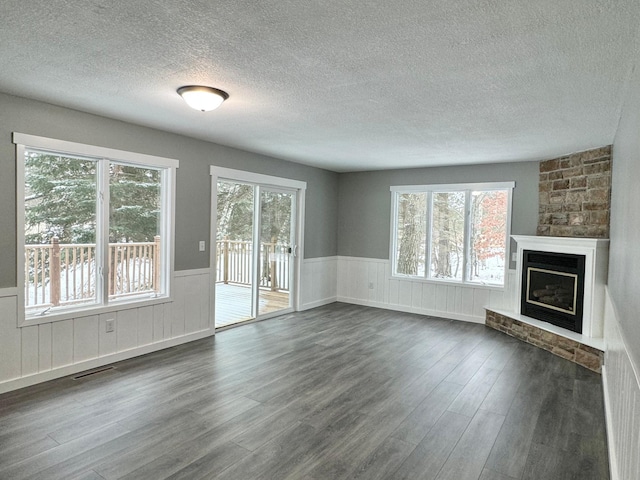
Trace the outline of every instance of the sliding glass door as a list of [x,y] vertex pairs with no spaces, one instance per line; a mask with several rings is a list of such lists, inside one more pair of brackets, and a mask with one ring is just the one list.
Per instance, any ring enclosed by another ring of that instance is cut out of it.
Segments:
[[292,258],[294,241],[293,230],[294,207],[295,193],[260,188],[260,287],[258,291],[258,315],[263,315],[291,307],[291,298]]
[[253,295],[254,263],[253,259],[254,211],[255,186],[229,181],[217,181],[217,218],[216,241],[216,294],[215,309],[216,327],[242,322],[254,318]]
[[217,328],[283,312],[292,309],[292,290],[295,284],[293,263],[295,244],[296,191],[220,178],[216,184],[216,231],[215,262],[216,275],[215,284],[215,324]]

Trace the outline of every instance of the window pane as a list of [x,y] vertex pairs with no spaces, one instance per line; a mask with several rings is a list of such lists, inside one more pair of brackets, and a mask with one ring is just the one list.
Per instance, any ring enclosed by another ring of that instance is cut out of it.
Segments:
[[427,202],[425,193],[406,193],[397,195],[397,200],[396,265],[396,274],[424,276],[425,270],[426,220]]
[[260,315],[291,307],[290,284],[290,251],[292,235],[291,224],[294,202],[294,193],[268,191],[265,187],[261,192],[260,226],[259,293],[258,315]]
[[253,268],[253,246],[254,186],[230,181],[219,181],[217,185],[217,213],[215,315],[216,328],[252,319],[254,301],[252,288]]
[[95,161],[26,150],[25,155],[25,304],[27,315],[32,315],[50,308],[96,303],[96,264],[95,259],[96,241],[97,170]]
[[497,284],[504,284],[506,246],[506,233],[508,205],[508,192],[504,191],[495,191],[472,192],[471,215],[471,241],[470,264],[470,280],[474,282]]
[[433,209],[431,215],[431,254],[430,277],[435,278],[463,280],[464,232],[464,218],[465,192],[433,192]]
[[109,206],[109,277],[108,282],[109,298],[122,298],[143,294],[162,293],[162,280],[163,263],[161,229],[161,172],[155,169],[110,163],[109,168],[110,201]]

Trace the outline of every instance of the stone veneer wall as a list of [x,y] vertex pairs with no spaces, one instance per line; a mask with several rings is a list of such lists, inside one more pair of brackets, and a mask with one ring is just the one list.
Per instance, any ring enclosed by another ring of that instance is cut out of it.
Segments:
[[486,325],[528,343],[548,351],[560,357],[564,358],[598,373],[600,373],[604,355],[602,351],[567,338],[541,329],[532,325],[527,324],[487,309],[486,312]]
[[611,146],[600,148],[540,162],[539,199],[539,217],[537,235],[544,236],[609,238],[610,199],[611,185]]

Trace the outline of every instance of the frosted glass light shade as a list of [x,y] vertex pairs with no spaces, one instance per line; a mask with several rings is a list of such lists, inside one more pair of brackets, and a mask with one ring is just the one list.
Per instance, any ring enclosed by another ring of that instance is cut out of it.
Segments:
[[210,111],[219,107],[229,96],[226,92],[212,87],[202,86],[183,86],[178,89],[177,92],[192,109],[203,111]]

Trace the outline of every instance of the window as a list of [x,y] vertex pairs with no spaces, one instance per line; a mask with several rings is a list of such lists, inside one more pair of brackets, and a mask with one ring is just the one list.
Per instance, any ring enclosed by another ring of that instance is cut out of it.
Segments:
[[509,234],[511,196],[514,182],[504,183],[392,187],[393,211],[392,240],[393,275],[437,280],[492,285],[503,285],[506,265],[507,242]]
[[17,146],[19,244],[19,275],[22,285],[24,318],[49,320],[85,309],[101,308],[133,301],[148,301],[168,297],[173,233],[172,219],[177,161],[163,158],[55,140],[16,133],[13,139]]

